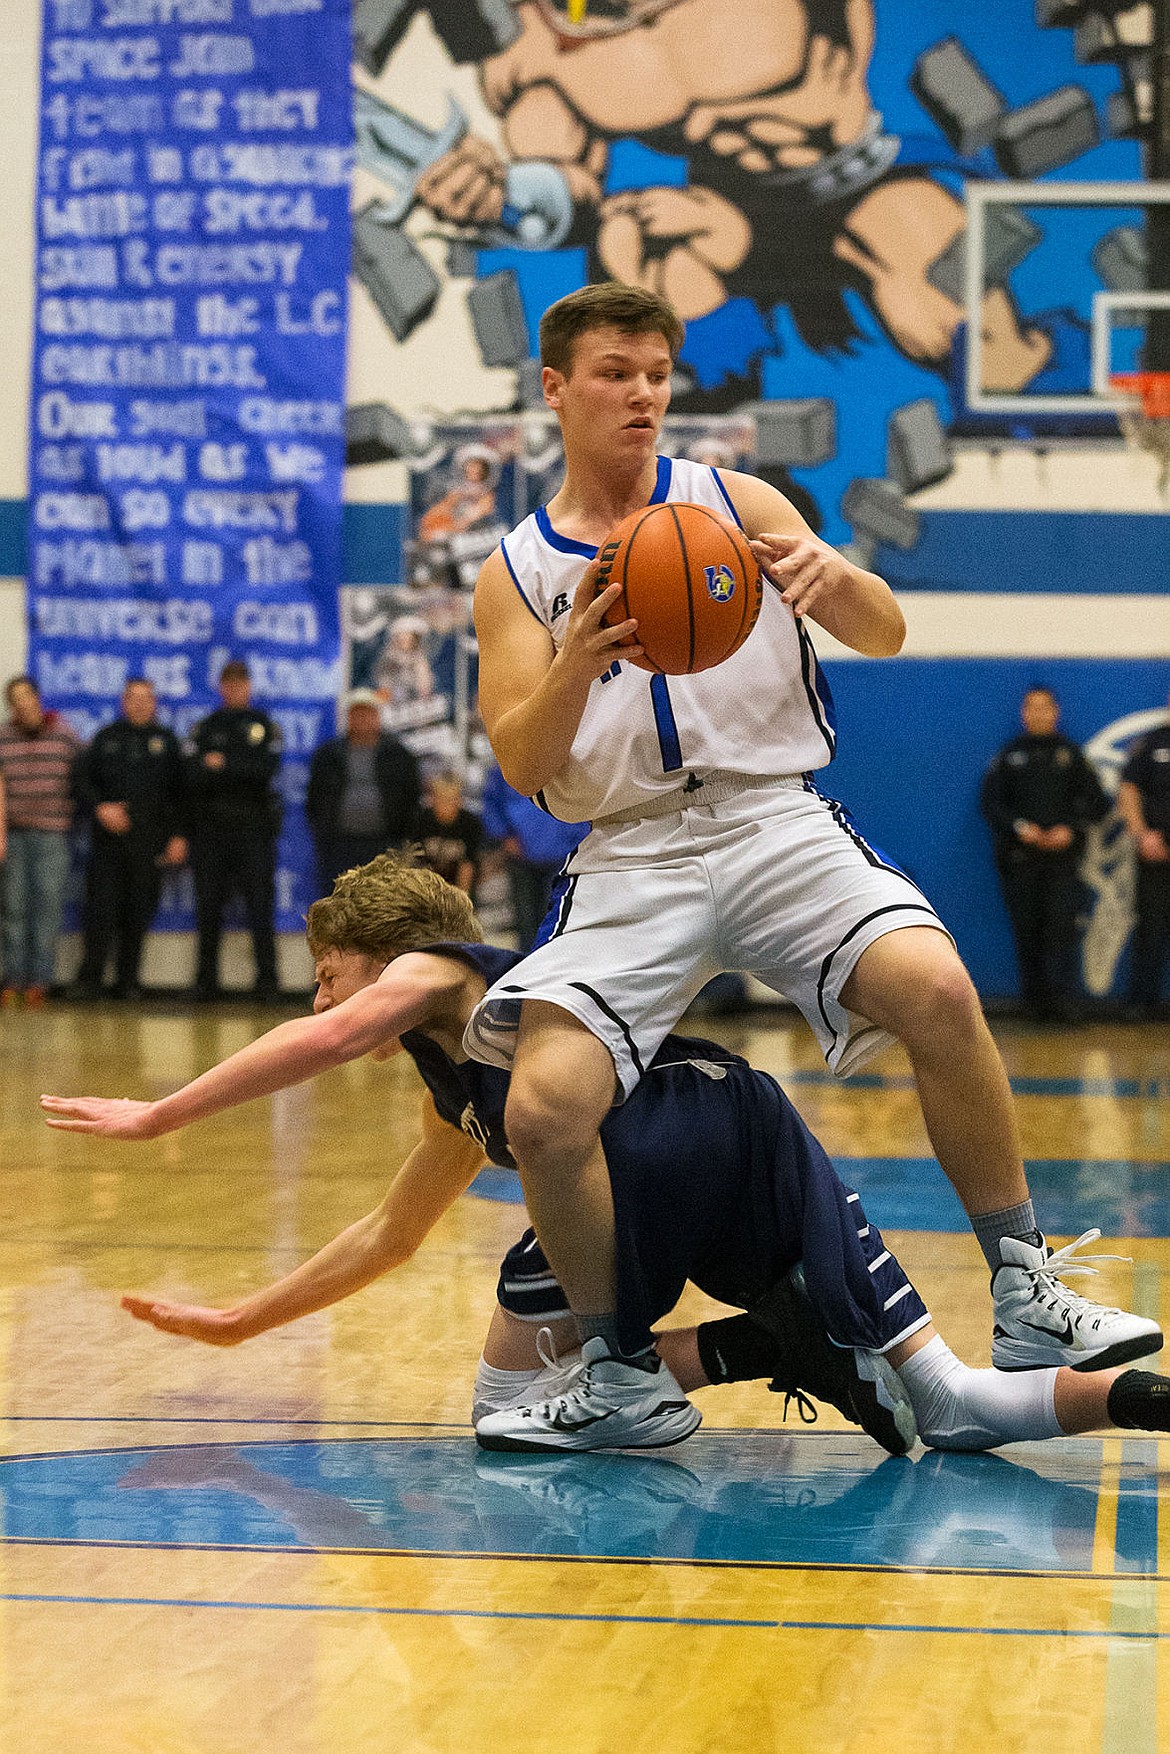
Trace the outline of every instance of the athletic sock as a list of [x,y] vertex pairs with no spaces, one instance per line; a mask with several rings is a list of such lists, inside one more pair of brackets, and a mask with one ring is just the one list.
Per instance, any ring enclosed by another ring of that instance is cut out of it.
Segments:
[[478,1364],[474,1386],[472,1420],[475,1425],[488,1413],[507,1410],[525,1401],[529,1387],[541,1373],[543,1367],[521,1370],[505,1370],[490,1366],[481,1356]]
[[1143,1370],[1130,1370],[1117,1377],[1109,1389],[1107,1400],[1107,1413],[1113,1424],[1122,1429],[1135,1429],[1153,1431],[1170,1431],[1170,1378]]
[[651,1339],[645,1346],[632,1351],[625,1350],[619,1341],[617,1319],[615,1312],[604,1312],[593,1314],[575,1313],[583,1345],[591,1339],[598,1338],[602,1339],[611,1358],[651,1373],[656,1373],[660,1366],[660,1362]]
[[992,1274],[1003,1264],[999,1244],[1005,1236],[1022,1241],[1033,1247],[1043,1247],[1044,1237],[1037,1227],[1031,1198],[1015,1206],[972,1216],[970,1222]]
[[745,1314],[699,1324],[696,1335],[699,1358],[709,1382],[715,1384],[770,1378],[776,1374],[778,1358],[776,1341]]

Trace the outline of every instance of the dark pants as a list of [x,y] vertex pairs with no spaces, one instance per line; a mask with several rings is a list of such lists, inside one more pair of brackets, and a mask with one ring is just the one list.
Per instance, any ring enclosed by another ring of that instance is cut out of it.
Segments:
[[361,835],[334,834],[318,836],[316,843],[318,897],[330,895],[336,879],[342,872],[367,863],[381,853],[390,850],[391,844],[381,832]]
[[561,866],[537,865],[513,858],[509,860],[507,871],[517,945],[520,952],[529,949],[548,910],[552,888]]
[[1131,965],[1129,995],[1132,1003],[1150,1009],[1159,1002],[1170,945],[1170,863],[1139,862],[1137,866],[1136,921],[1131,947]]
[[1000,864],[999,873],[1014,936],[1019,971],[1021,1000],[1028,1008],[1043,1011],[1055,1002],[1068,1000],[1077,990],[1075,963],[1080,892],[1076,855],[1028,853]]
[[219,949],[227,903],[237,892],[242,898],[253,947],[256,987],[276,988],[277,976],[274,922],[275,901],[274,888],[275,839],[267,828],[260,830],[235,824],[197,832],[192,842],[191,859],[195,891],[198,946],[196,986],[200,992],[214,992],[218,986]]
[[83,959],[77,978],[80,985],[101,987],[111,951],[115,952],[115,981],[118,989],[126,990],[138,984],[143,943],[157,910],[161,886],[161,871],[156,861],[163,850],[155,838],[130,833],[123,835],[111,834],[94,825],[87,877]]

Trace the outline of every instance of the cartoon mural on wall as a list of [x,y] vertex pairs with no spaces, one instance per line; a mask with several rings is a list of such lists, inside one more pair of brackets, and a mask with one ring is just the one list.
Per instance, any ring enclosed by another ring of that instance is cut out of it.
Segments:
[[[589,280],[617,277],[666,292],[688,322],[664,448],[694,454],[672,423],[706,420],[707,461],[750,468],[786,491],[817,529],[908,592],[1146,592],[1163,573],[1167,475],[1122,437],[1113,377],[1141,365],[1150,313],[1170,289],[1147,226],[1153,5],[1087,7],[1069,0],[1006,0],[976,8],[938,0],[354,0],[357,174],[353,325],[362,354],[362,392],[383,400],[351,411],[351,461],[400,458],[410,471],[413,526],[404,548],[403,579],[427,568],[417,484],[434,422],[518,417],[519,517],[556,491],[561,460],[535,360],[538,317],[549,302]],[[988,858],[978,817],[948,800],[935,836],[924,827],[920,793],[895,824],[948,918],[986,938],[988,921],[970,877]],[[846,693],[859,724],[872,708],[876,735],[850,741],[838,784],[862,808],[896,793],[878,726],[929,719],[924,676],[907,666]],[[1128,851],[1113,826],[1090,878],[1095,907],[1109,891],[1090,953],[1095,991],[1116,974]],[[955,672],[970,697],[946,735],[969,734],[971,774],[987,759],[968,718],[1017,695],[990,642],[981,673]],[[1119,663],[1100,719],[1117,718],[1128,685]],[[989,957],[998,984],[1008,951],[1006,930]],[[924,757],[911,737],[904,759],[912,770]],[[1110,914],[1111,950],[1097,953]]]
[[[1146,277],[1140,214],[1101,213],[1087,231],[1083,216],[995,204],[980,243],[978,297],[968,297],[966,184],[1049,178],[1127,182],[1142,176],[1138,137],[1148,112],[1148,8],[1128,8],[1126,22],[1060,5],[1015,1],[984,9],[864,0],[528,0],[385,7],[384,0],[357,0],[357,156],[383,192],[358,215],[357,275],[399,341],[433,318],[439,278],[413,239],[438,229],[449,240],[448,272],[475,273],[467,300],[483,363],[516,367],[520,405],[540,400],[530,360],[540,309],[575,284],[610,276],[664,291],[689,324],[673,401],[677,412],[826,399],[836,405],[836,448],[826,455],[813,422],[765,433],[756,461],[834,541],[860,535],[908,546],[913,527],[898,518],[899,497],[947,474],[951,434],[1117,433],[1116,420],[1090,399],[1078,423],[1021,408],[997,419],[969,405],[965,380],[970,318],[977,317],[980,392],[1020,399],[1087,390],[1090,370],[1089,290],[1138,290]],[[451,96],[446,124],[433,130],[412,122],[394,77],[395,53],[412,16],[424,10],[455,64],[475,58],[482,104],[499,129],[496,145]],[[1052,234],[1066,237],[1064,249],[1027,261]]]

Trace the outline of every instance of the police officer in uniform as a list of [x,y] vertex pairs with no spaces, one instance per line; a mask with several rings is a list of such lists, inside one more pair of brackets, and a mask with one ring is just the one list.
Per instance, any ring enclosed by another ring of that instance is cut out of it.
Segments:
[[251,705],[251,683],[246,663],[234,659],[223,666],[218,683],[223,706],[194,726],[187,747],[187,777],[192,819],[192,866],[195,889],[198,942],[195,993],[208,1000],[219,995],[219,950],[225,909],[234,892],[241,894],[253,943],[256,995],[269,998],[278,992],[274,921],[274,878],[276,839],[280,824],[280,800],[272,785],[281,760],[281,732],[275,723]]
[[1159,1015],[1163,975],[1170,950],[1170,722],[1147,734],[1136,743],[1123,769],[1118,804],[1134,845],[1137,866],[1136,921],[1131,950],[1129,1000],[1138,1017],[1149,1018]]
[[996,863],[1015,939],[1023,1008],[1038,1018],[1069,1014],[1074,1003],[1074,965],[1079,892],[1078,865],[1087,826],[1108,814],[1109,802],[1081,748],[1057,732],[1060,709],[1053,691],[1039,687],[1027,690],[1020,707],[1024,733],[1000,750],[984,777],[981,806],[994,834]]
[[92,817],[84,928],[84,953],[75,988],[79,997],[97,997],[101,992],[111,947],[115,947],[115,998],[136,998],[143,943],[158,906],[163,870],[181,865],[187,858],[183,764],[179,743],[171,730],[157,721],[155,688],[144,677],[128,678],[121,695],[121,716],[101,729],[78,757],[72,772],[77,801]]

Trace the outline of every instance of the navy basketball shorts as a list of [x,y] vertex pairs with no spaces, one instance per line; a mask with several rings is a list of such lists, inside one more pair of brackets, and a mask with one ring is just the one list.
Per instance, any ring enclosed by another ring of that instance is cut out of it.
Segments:
[[544,942],[488,991],[469,1022],[463,1045],[472,1058],[510,1069],[522,1000],[540,1000],[565,1009],[608,1046],[625,1095],[634,1088],[661,1042],[714,971],[748,972],[801,1009],[833,1071],[844,1077],[891,1040],[885,1032],[841,1005],[841,990],[866,948],[891,931],[916,926],[946,931],[934,910],[912,881],[859,835],[843,809],[797,777],[652,819],[596,825],[571,858],[556,892]]
[[[653,1066],[628,1103],[613,1112],[601,1130],[614,1195],[618,1324],[623,1343],[636,1344],[648,1327],[672,1311],[688,1279],[721,1303],[751,1310],[799,1261],[810,1300],[828,1334],[839,1344],[886,1352],[930,1320],[925,1305],[865,1212],[858,1195],[842,1183],[829,1158],[774,1080],[739,1061],[719,1068],[700,1061]],[[532,1229],[505,1256],[498,1285],[500,1306],[523,1322],[546,1323],[568,1312],[568,1304]]]

